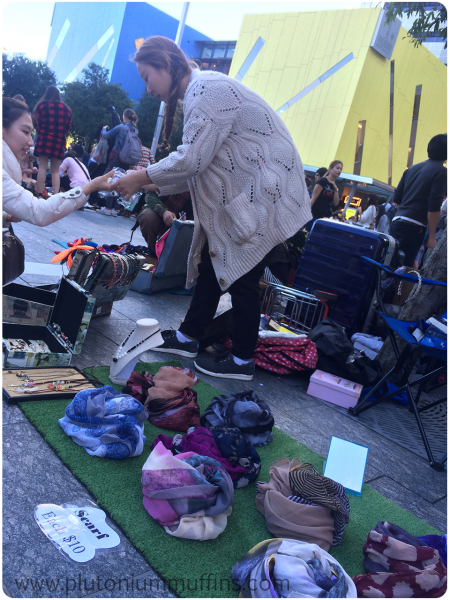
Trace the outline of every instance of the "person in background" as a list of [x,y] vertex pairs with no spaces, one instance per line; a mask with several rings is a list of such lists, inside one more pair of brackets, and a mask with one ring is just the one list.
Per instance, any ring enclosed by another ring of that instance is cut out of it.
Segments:
[[138,130],[136,126],[138,120],[138,116],[133,109],[129,108],[123,112],[123,122],[107,132],[103,127],[102,134],[102,138],[103,138],[114,143],[114,144],[109,156],[109,160],[107,170],[118,167],[124,169],[125,171],[129,169],[133,166],[122,162],[119,157],[120,152],[124,145],[128,130],[135,129],[137,135],[138,134]]
[[[343,163],[338,160],[333,160],[328,169],[323,177],[318,178],[315,184],[311,200],[311,207],[312,219],[305,227],[306,231],[310,231],[315,221],[320,218],[330,218],[332,215],[332,209],[339,204],[339,194],[337,186],[335,182],[342,171]],[[315,174],[320,172],[320,168]]]
[[377,215],[375,223],[375,230],[382,233],[389,234],[389,231],[392,220],[396,213],[397,209],[396,204],[392,202],[387,202],[378,207]]
[[147,246],[154,257],[156,257],[155,246],[157,239],[171,227],[173,220],[177,218],[180,212],[185,212],[188,220],[194,219],[190,193],[188,191],[159,198],[155,192],[156,186],[154,191],[148,191],[145,195],[145,205],[138,215],[137,218],[142,235],[146,241]]
[[317,170],[315,173],[315,182],[316,184],[318,180],[325,176],[328,170],[327,168],[323,167],[322,167],[318,169]]
[[87,184],[69,191],[52,195],[48,200],[33,195],[31,191],[25,190],[22,186],[22,175],[20,167],[20,162],[33,145],[32,131],[34,127],[28,106],[20,101],[4,97],[2,103],[2,131],[3,191],[2,195],[3,205],[3,227],[7,226],[7,222],[16,222],[22,220],[38,226],[45,226],[61,219],[76,209],[84,206],[87,197],[93,190],[103,190],[108,191],[111,187],[107,180],[113,175],[110,173]]
[[356,214],[359,215],[359,220],[360,224],[367,228],[373,228],[377,214],[378,200],[378,196],[375,194],[370,194],[368,198],[362,201],[361,205],[357,209]]
[[113,105],[109,105],[108,107],[107,105],[107,110],[110,111],[111,117],[111,129],[121,124],[120,116]]
[[309,177],[305,177],[305,181],[307,188],[308,193],[311,199],[312,195],[312,181]]
[[18,95],[13,96],[13,99],[16,99],[21,101],[25,103],[25,98],[20,94],[16,94]]
[[60,186],[61,191],[67,191],[78,186],[82,187],[91,181],[91,180],[88,170],[81,161],[83,154],[83,148],[80,144],[75,144],[72,149],[71,153],[72,155],[65,158],[61,164],[59,170],[59,174],[61,179]]
[[49,159],[53,193],[58,193],[60,186],[59,167],[63,159],[66,146],[66,139],[71,126],[71,110],[63,101],[57,87],[50,85],[34,109],[34,117],[36,125],[36,130],[38,135],[33,154],[38,157],[39,170],[37,180],[37,195],[42,197],[44,188]]
[[[138,171],[139,170],[146,170],[150,165],[155,164],[155,160],[152,153],[150,148],[143,146],[141,140],[139,140],[141,143],[141,150],[142,156],[138,164],[132,170]],[[133,208],[124,210],[123,215],[126,218],[136,218],[141,211],[144,206],[145,202],[145,192],[155,189],[151,185],[149,186],[145,186],[142,188],[143,192],[137,204]]]
[[428,160],[414,165],[405,171],[394,193],[393,200],[398,206],[398,210],[391,224],[390,233],[399,243],[399,250],[405,253],[405,266],[412,267],[424,239],[426,230],[428,225],[428,238],[426,242],[426,248],[434,248],[436,244],[436,230],[439,219],[442,202],[447,195],[447,169],[443,166],[447,159],[447,134],[438,134],[431,139],[427,148]]

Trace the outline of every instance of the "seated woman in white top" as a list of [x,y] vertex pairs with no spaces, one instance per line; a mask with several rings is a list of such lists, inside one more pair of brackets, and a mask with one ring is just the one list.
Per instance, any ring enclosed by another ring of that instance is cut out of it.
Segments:
[[79,186],[83,186],[91,181],[90,175],[88,169],[81,161],[83,154],[83,149],[81,145],[74,145],[71,152],[77,155],[75,156],[68,156],[64,159],[59,168],[59,173],[61,180],[60,188],[62,192]]
[[377,214],[378,200],[378,196],[375,194],[370,194],[369,198],[365,202],[363,201],[361,205],[357,210],[357,214],[361,216],[359,222],[365,227],[370,228],[372,224],[375,220]]
[[104,190],[108,191],[112,188],[107,179],[113,176],[113,171],[88,183],[82,187],[77,187],[66,192],[53,195],[46,200],[36,197],[29,191],[22,187],[22,175],[20,163],[33,145],[32,131],[33,125],[28,106],[24,102],[11,98],[4,97],[2,102],[3,108],[2,118],[3,152],[2,162],[3,170],[2,176],[3,184],[3,227],[7,226],[8,222],[17,222],[22,220],[40,226],[44,226],[59,220],[79,208],[83,207],[89,194],[94,191]]

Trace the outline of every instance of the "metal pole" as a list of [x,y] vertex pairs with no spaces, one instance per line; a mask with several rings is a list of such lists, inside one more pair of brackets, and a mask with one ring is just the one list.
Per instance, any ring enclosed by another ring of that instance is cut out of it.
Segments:
[[353,183],[350,191],[344,208],[343,213],[344,219],[347,210],[351,202],[356,191],[357,186],[357,182],[355,180]]
[[[161,102],[160,106],[156,125],[151,147],[151,151],[154,157],[155,156],[157,145],[160,137],[163,121],[164,115],[164,111],[165,103]],[[177,32],[175,39],[175,42],[179,48],[183,34],[188,10],[190,2],[185,2],[183,5],[182,13]]]

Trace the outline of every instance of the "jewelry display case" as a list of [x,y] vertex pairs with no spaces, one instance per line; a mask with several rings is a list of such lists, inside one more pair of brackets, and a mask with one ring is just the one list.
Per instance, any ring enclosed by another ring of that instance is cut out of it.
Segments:
[[45,326],[48,324],[53,306],[56,298],[56,293],[34,287],[22,285],[15,283],[11,283],[3,287],[2,294],[3,295],[2,318],[3,323],[19,323],[27,325],[41,325]]
[[[22,323],[3,322],[3,352],[8,354],[3,356],[4,367],[36,367],[65,366],[70,365],[72,356],[81,352],[93,311],[96,299],[87,292],[76,283],[63,277],[61,281],[49,316],[45,325],[34,324],[32,319]],[[32,296],[34,290],[40,299],[40,291],[30,287],[27,295]],[[48,348],[40,347],[35,341],[42,341]],[[21,340],[26,343],[21,349]],[[10,342],[18,339],[18,343]],[[32,346],[28,345],[31,340]]]

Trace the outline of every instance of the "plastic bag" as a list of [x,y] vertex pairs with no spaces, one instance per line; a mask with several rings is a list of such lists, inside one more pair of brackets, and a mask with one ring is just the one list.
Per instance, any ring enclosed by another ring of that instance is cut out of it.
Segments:
[[107,139],[102,137],[96,147],[94,152],[92,156],[92,160],[93,160],[99,164],[103,164],[107,163],[108,151],[108,143]]

